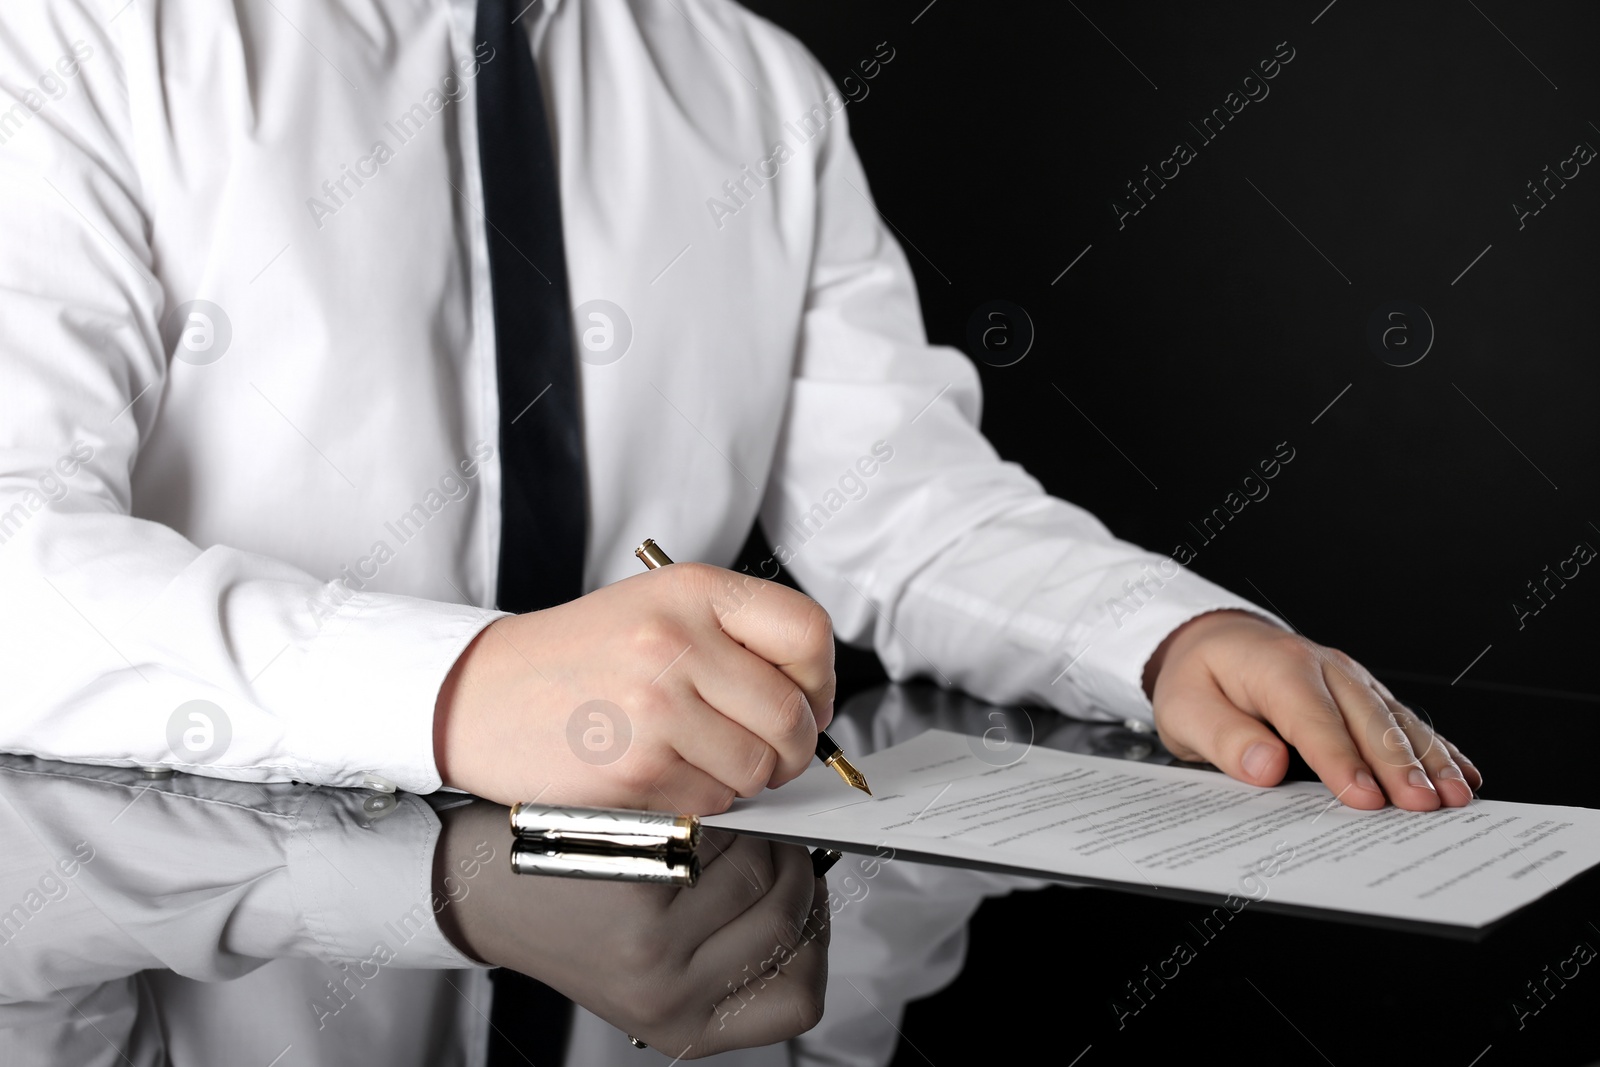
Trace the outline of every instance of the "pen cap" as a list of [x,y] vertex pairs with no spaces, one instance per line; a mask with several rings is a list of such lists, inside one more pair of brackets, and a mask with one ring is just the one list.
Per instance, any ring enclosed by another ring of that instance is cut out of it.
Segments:
[[575,846],[594,849],[631,850],[693,850],[700,840],[701,826],[697,816],[625,809],[585,808],[519,803],[510,808],[511,829],[519,838],[540,840],[552,846]]
[[700,873],[699,859],[691,853],[637,854],[606,852],[599,853],[553,849],[531,841],[518,841],[511,848],[510,861],[513,872],[520,875],[538,875],[694,887]]

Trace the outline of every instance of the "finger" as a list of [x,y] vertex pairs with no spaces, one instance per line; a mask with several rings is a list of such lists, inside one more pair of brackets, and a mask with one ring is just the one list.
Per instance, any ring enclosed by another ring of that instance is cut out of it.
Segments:
[[835,706],[835,699],[829,699],[825,704],[818,706],[813,706],[813,715],[819,730],[826,730],[834,718]]
[[1236,707],[1208,676],[1184,681],[1179,688],[1164,688],[1156,695],[1160,704],[1156,712],[1162,742],[1179,758],[1209,762],[1238,780],[1267,787],[1279,783],[1288,767],[1288,749],[1262,721]]
[[[748,975],[745,965],[757,970],[755,965],[773,955],[774,947],[779,945],[792,951],[803,943],[815,893],[808,852],[799,846],[750,838],[754,846],[768,851],[772,877],[758,902],[729,920],[697,946],[685,974],[701,983],[709,982],[722,990],[719,997],[728,995],[725,983],[732,979],[736,985]],[[821,914],[828,914],[825,903]]]
[[1465,778],[1464,772],[1439,736],[1412,710],[1381,691],[1380,696],[1397,725],[1406,735],[1411,751],[1417,754],[1443,805],[1449,807],[1465,806],[1472,801],[1472,790]]
[[776,882],[768,896],[705,943],[690,968],[690,981],[723,997],[707,1018],[695,1056],[734,1048],[767,1045],[790,1038],[813,1027],[821,1015],[826,975],[826,952],[830,934],[826,881],[813,877],[807,852],[798,846],[772,844]]
[[623,800],[608,803],[614,806],[639,807],[649,810],[701,815],[721,813],[729,808],[736,794],[734,789],[688,761],[675,756],[665,761],[663,769],[634,772],[640,778],[632,794]]
[[686,948],[684,963],[692,958],[694,951],[715,933],[765,898],[777,880],[777,871],[770,843],[756,838],[706,831],[697,852],[703,865],[699,882],[691,889],[682,889],[669,906],[666,921],[682,939]]
[[737,843],[745,840],[747,835],[742,835],[730,830],[725,830],[713,827],[705,827],[702,832],[701,843],[712,850],[715,856],[720,856]]
[[[1481,789],[1484,781],[1482,774],[1457,746],[1435,731],[1433,735],[1434,742],[1444,746],[1445,750],[1463,772],[1469,788],[1475,792]],[[1374,686],[1387,702],[1405,707],[1382,682],[1374,679]],[[1428,729],[1432,729],[1431,722]]]
[[788,676],[740,644],[730,640],[709,644],[691,670],[691,677],[700,697],[709,705],[760,739],[773,755],[773,763],[759,787],[782,785],[803,773],[814,757],[819,726],[803,690]]
[[[747,992],[752,986],[742,985],[714,1009],[707,1028],[707,1053],[729,1049],[772,1044],[795,1037],[813,1028],[822,1017],[827,979],[827,960],[828,925],[824,922],[815,940],[802,943],[795,956],[780,968],[771,982],[756,997]],[[823,887],[817,897],[819,909],[826,911],[826,891]]]
[[[686,680],[679,684],[686,690],[674,700],[672,717],[663,720],[662,727],[671,746],[684,760],[734,791],[739,796],[752,797],[765,789],[778,764],[779,754],[765,739],[707,702],[689,687],[693,684]],[[746,718],[760,719],[759,710],[745,708],[743,713]]]
[[1326,685],[1319,657],[1308,649],[1301,656],[1278,658],[1270,669],[1254,679],[1243,698],[1271,724],[1283,740],[1295,748],[1318,777],[1345,805],[1367,811],[1385,806],[1385,795],[1352,737],[1341,707]]
[[1441,735],[1435,734],[1436,738],[1441,742],[1464,773],[1468,784],[1475,793],[1482,789],[1484,779],[1482,774],[1468,758],[1461,752],[1457,746]]
[[737,575],[717,568],[693,566],[681,575],[694,589],[702,606],[716,615],[721,627],[730,637],[786,675],[805,692],[810,709],[830,707],[835,695],[834,653],[831,622],[825,610],[816,601],[793,589],[747,575]]
[[1407,810],[1426,811],[1438,809],[1441,799],[1412,747],[1410,737],[1397,721],[1380,694],[1373,689],[1364,674],[1352,665],[1341,664],[1331,655],[1321,654],[1323,683],[1336,700],[1350,737],[1375,775],[1390,801]]

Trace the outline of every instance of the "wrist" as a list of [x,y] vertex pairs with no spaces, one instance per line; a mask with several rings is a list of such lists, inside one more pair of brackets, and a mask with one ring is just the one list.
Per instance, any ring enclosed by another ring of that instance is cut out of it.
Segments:
[[473,662],[483,655],[482,647],[489,630],[499,623],[497,619],[479,632],[463,650],[444,678],[436,697],[433,724],[433,752],[436,770],[443,785],[453,788],[465,788],[458,780],[461,770],[452,758],[460,749],[459,737],[462,727],[463,707],[469,700],[468,693],[473,687]]
[[486,940],[475,915],[478,905],[473,899],[475,885],[479,897],[490,890],[500,868],[484,869],[500,858],[489,841],[504,831],[504,810],[481,800],[446,809],[438,814],[441,826],[432,862],[432,884],[436,923],[442,936],[460,953],[477,963],[487,966],[495,965],[481,946],[492,943],[492,938]]
[[1259,615],[1239,609],[1224,608],[1205,612],[1191,618],[1177,627],[1166,636],[1147,660],[1142,677],[1142,687],[1146,697],[1153,700],[1156,682],[1164,665],[1174,654],[1175,649],[1190,644],[1205,633],[1217,627],[1231,625],[1242,619],[1264,622]]

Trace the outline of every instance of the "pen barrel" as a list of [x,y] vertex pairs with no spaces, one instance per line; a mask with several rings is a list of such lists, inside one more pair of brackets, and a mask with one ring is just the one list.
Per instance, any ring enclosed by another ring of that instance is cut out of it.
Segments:
[[635,554],[647,568],[652,570],[673,563],[672,559],[651,539],[647,539],[635,550]]
[[842,748],[824,731],[819,731],[815,749],[815,753],[818,759],[829,762],[842,753]]
[[511,868],[517,875],[537,875],[680,886],[695,886],[700,872],[699,860],[693,853],[637,854],[614,852],[588,852],[549,848],[533,841],[517,841],[510,851]]
[[574,847],[594,851],[692,851],[700,842],[701,826],[696,816],[624,809],[579,808],[519,803],[510,809],[511,830],[521,839],[542,842],[550,847]]

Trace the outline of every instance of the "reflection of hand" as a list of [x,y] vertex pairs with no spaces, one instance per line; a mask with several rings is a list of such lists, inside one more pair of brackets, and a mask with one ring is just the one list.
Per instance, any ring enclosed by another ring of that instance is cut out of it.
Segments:
[[[434,754],[444,783],[508,804],[538,796],[545,802],[711,813],[726,810],[735,795],[750,796],[795,778],[811,764],[819,730],[831,719],[835,683],[831,623],[817,602],[781,585],[703,565],[680,563],[620,581],[557,608],[496,620],[461,655],[438,695]],[[568,735],[569,719],[589,702],[603,702],[600,750],[580,752]]]
[[[622,1030],[659,1049],[689,1058],[787,1040],[813,1027],[822,1015],[829,930],[826,882],[812,876],[809,857],[802,847],[707,831],[700,847],[704,868],[696,887],[682,888],[512,874],[504,850],[473,879],[471,891],[439,913],[440,926],[461,951],[487,963],[508,967],[539,979]],[[479,843],[507,840],[507,809],[481,802],[446,811],[434,863],[436,893],[448,898],[446,877],[480,857]]]
[[1359,664],[1342,652],[1321,646],[1240,611],[1219,611],[1195,618],[1174,631],[1157,650],[1146,669],[1146,689],[1152,694],[1156,725],[1164,743],[1178,758],[1206,760],[1239,780],[1259,785],[1277,784],[1287,770],[1287,741],[1346,805],[1363,810],[1384,807],[1385,798],[1410,811],[1467,805],[1484,778],[1456,747],[1434,731]]

